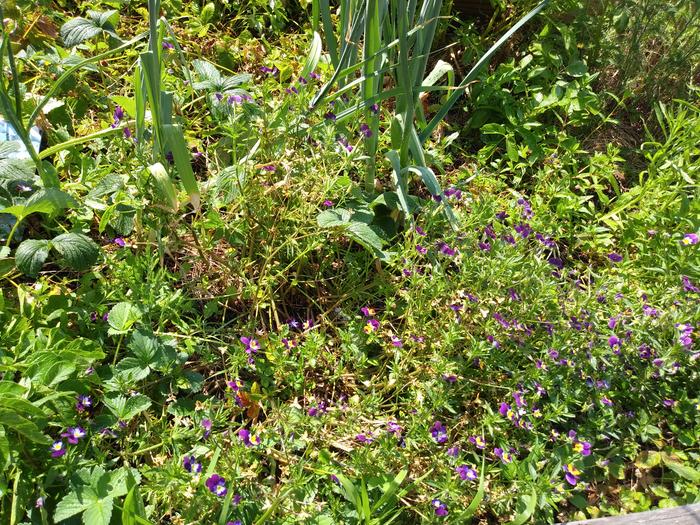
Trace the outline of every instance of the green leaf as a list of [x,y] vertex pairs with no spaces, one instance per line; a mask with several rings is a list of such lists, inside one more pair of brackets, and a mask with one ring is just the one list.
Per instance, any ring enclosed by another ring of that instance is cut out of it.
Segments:
[[322,42],[319,33],[315,32],[314,33],[310,49],[304,66],[301,72],[301,77],[308,78],[309,74],[314,71],[320,59],[322,50]]
[[45,444],[50,443],[50,439],[41,432],[35,423],[24,417],[12,411],[4,409],[0,409],[0,425],[4,425],[6,429],[17,433],[36,443]]
[[104,403],[115,416],[124,421],[128,421],[140,413],[148,409],[151,405],[151,401],[147,396],[140,394],[134,396],[128,397],[118,394],[113,394],[105,397]]
[[54,521],[57,522],[63,521],[84,511],[91,503],[84,498],[84,494],[82,492],[80,497],[74,492],[70,492],[56,505],[56,509],[54,515]]
[[186,191],[195,210],[199,210],[200,206],[200,194],[197,182],[191,164],[191,154],[185,141],[182,129],[179,125],[172,125],[168,124],[163,126],[165,136],[166,148],[171,150],[179,177]]
[[28,199],[24,205],[16,205],[1,210],[2,213],[12,214],[20,220],[26,217],[32,213],[55,214],[64,209],[76,205],[75,200],[67,194],[55,188],[46,188],[35,193]]
[[48,257],[50,244],[48,240],[33,240],[29,239],[22,242],[18,247],[15,254],[15,262],[18,269],[23,273],[31,277],[35,277],[39,272],[44,263]]
[[536,508],[537,500],[537,492],[533,489],[532,493],[528,496],[524,495],[520,497],[520,502],[523,503],[524,509],[516,515],[514,519],[507,525],[523,525],[533,514]]
[[130,382],[137,382],[143,380],[150,374],[151,370],[147,363],[144,367],[144,362],[135,357],[126,357],[117,364],[116,369],[120,377]]
[[347,225],[350,214],[348,210],[340,209],[334,210],[323,210],[317,217],[317,222],[320,227],[324,228],[328,228]]
[[70,20],[63,25],[60,30],[61,37],[66,47],[72,47],[92,38],[105,32],[118,39],[118,36],[114,30],[114,26],[119,12],[115,10],[110,10],[105,12],[92,11],[88,11],[88,18],[78,17]]
[[66,233],[55,237],[51,242],[52,246],[59,252],[68,267],[75,270],[84,270],[90,268],[96,261],[99,254],[99,247],[88,237],[82,234],[74,233]]
[[700,483],[700,471],[686,465],[679,463],[670,461],[666,461],[664,464],[678,475],[694,483]]
[[127,332],[141,317],[141,313],[139,309],[131,303],[125,302],[120,302],[113,306],[108,315],[108,323],[110,327],[109,333],[113,335]]
[[84,510],[83,521],[84,525],[109,525],[111,518],[113,507],[113,497],[107,497],[97,501]]

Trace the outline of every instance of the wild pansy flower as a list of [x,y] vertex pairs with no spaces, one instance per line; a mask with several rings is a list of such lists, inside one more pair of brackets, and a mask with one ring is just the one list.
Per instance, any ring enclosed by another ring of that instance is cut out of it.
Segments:
[[676,406],[677,402],[676,400],[670,399],[664,399],[663,402],[664,407],[668,408],[672,408]]
[[462,480],[469,480],[473,481],[478,479],[478,472],[473,468],[471,468],[465,464],[455,467],[455,470]]
[[487,252],[491,250],[491,245],[487,242],[483,242],[479,241],[478,244],[479,249],[483,251],[487,251]]
[[700,293],[700,288],[699,288],[693,284],[689,277],[685,276],[682,276],[681,278],[684,291],[689,292],[696,293]]
[[334,204],[333,200],[328,199],[324,200],[323,203],[322,203],[324,207],[332,207]]
[[642,310],[644,314],[650,317],[657,317],[658,315],[658,309],[654,308],[647,304],[642,305]]
[[495,447],[494,450],[494,455],[497,457],[505,464],[511,463],[513,461],[513,457],[511,453],[507,451],[504,451],[503,449],[499,447]]
[[519,392],[514,392],[512,395],[518,408],[525,406],[527,406],[527,402],[523,399],[522,394]]
[[324,114],[324,119],[334,122],[335,122],[337,118],[336,114],[330,111],[329,111]]
[[92,407],[93,402],[90,396],[88,395],[79,394],[76,399],[77,399],[75,407],[78,412],[83,412]]
[[403,341],[399,338],[395,336],[392,335],[391,338],[391,345],[397,348],[399,348],[403,347]]
[[369,320],[368,320],[363,329],[366,334],[369,334],[376,331],[380,328],[380,322],[375,319],[371,319]]
[[237,379],[227,382],[228,387],[237,392],[243,388],[244,388],[244,384],[240,379]]
[[428,249],[419,244],[416,245],[416,250],[421,254],[426,254]]
[[458,377],[456,375],[452,374],[442,374],[442,379],[448,383],[453,384],[457,381]]
[[574,440],[573,447],[574,451],[580,453],[584,456],[589,456],[591,453],[592,447],[589,442],[585,441]]
[[305,331],[309,330],[313,328],[315,324],[314,325],[314,320],[311,318],[309,318],[302,323],[302,329]]
[[530,204],[527,200],[521,198],[519,199],[518,199],[517,203],[523,208],[522,213],[523,218],[530,219],[533,215],[533,213]]
[[360,125],[360,131],[362,135],[366,138],[370,138],[372,136],[372,132],[370,128],[367,124],[364,123]]
[[389,421],[387,424],[387,432],[396,435],[400,435],[403,429],[402,428],[397,422],[393,421]]
[[183,468],[188,472],[195,474],[200,473],[202,469],[202,464],[196,461],[196,458],[192,455],[183,457]]
[[449,457],[456,458],[459,456],[460,452],[460,448],[458,446],[454,446],[447,449],[446,453]]
[[438,444],[442,444],[446,442],[448,438],[447,431],[443,424],[439,420],[434,422],[433,426],[431,428],[431,434],[433,438]]
[[277,167],[273,164],[268,164],[270,165],[264,165],[260,168],[263,170],[268,172],[272,172],[276,171]]
[[376,115],[379,111],[380,108],[378,104],[377,103],[373,103],[369,108],[372,113]]
[[569,463],[562,467],[565,473],[565,478],[568,483],[573,486],[577,485],[581,472],[573,464]]
[[263,66],[259,68],[262,73],[268,74],[273,76],[280,72],[278,69],[275,65],[271,68],[267,66]]
[[614,353],[619,354],[621,349],[622,342],[621,341],[617,336],[613,334],[608,339],[608,343],[610,347],[613,351]]
[[444,255],[451,256],[457,255],[456,254],[456,250],[450,247],[447,243],[443,242],[439,242],[438,245],[439,252]]
[[285,348],[289,350],[297,347],[298,346],[298,342],[294,339],[282,338],[281,341]]
[[227,493],[227,489],[225,479],[217,474],[213,474],[205,482],[207,488],[214,494],[219,497],[224,497]]
[[298,82],[303,85],[306,85],[308,82],[306,78],[302,76],[301,76],[298,78]]
[[427,235],[425,231],[419,226],[415,226],[415,231],[419,236],[424,237]]
[[299,93],[298,89],[294,86],[287,87],[286,90],[285,90],[287,94],[297,94]]
[[38,497],[35,502],[35,508],[43,508],[45,501],[44,497]]
[[111,126],[112,128],[116,128],[124,117],[124,111],[122,107],[118,105],[116,105],[114,110],[113,117],[114,121],[112,125]]
[[689,233],[684,236],[682,240],[682,244],[687,246],[692,245],[696,245],[699,241],[700,243],[700,238],[697,234],[693,233]]
[[374,308],[370,307],[363,307],[362,306],[361,311],[365,317],[372,317],[376,315],[376,311]]
[[261,348],[259,343],[256,339],[250,338],[244,336],[239,339],[245,346],[246,353],[251,354],[257,353],[260,348]]
[[615,252],[612,252],[607,255],[607,257],[611,262],[616,263],[621,262],[624,258],[619,254]]
[[175,50],[175,46],[170,42],[164,40],[162,43],[162,49],[168,52],[172,52]]
[[373,436],[372,432],[368,432],[366,433],[361,433],[356,435],[355,438],[358,442],[365,444],[367,444],[372,443],[374,439]]
[[204,430],[204,436],[203,434],[204,439],[208,438],[211,432],[212,427],[212,423],[210,419],[205,419],[201,420],[201,425]]
[[486,447],[486,442],[483,436],[472,436],[470,437],[469,437],[468,441],[472,444],[478,449],[482,450]]
[[528,223],[520,223],[514,227],[515,231],[524,239],[528,237],[532,232],[532,229]]
[[126,246],[126,243],[124,239],[120,237],[118,237],[113,239],[113,243],[122,248]]
[[564,264],[562,260],[560,258],[554,257],[548,257],[547,262],[556,268],[560,270],[564,268]]
[[613,405],[613,401],[608,398],[607,396],[603,396],[601,399],[601,403],[606,406],[611,406]]
[[436,517],[437,516],[443,517],[448,515],[448,509],[446,505],[436,498],[431,501],[431,505],[433,506]]
[[62,440],[58,440],[53,442],[50,448],[51,452],[51,457],[56,458],[63,456],[66,452],[66,447]]
[[230,521],[225,524],[227,525],[242,525],[242,524],[241,520],[236,520],[234,521]]
[[61,434],[61,437],[66,437],[69,444],[77,444],[80,440],[86,436],[86,431],[82,428],[78,426],[74,427],[69,427],[66,432]]

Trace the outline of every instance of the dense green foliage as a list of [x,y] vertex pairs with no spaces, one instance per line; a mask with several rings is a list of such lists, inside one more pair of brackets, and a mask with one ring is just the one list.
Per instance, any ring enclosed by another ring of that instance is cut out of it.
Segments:
[[[700,102],[695,84],[700,62],[700,11],[692,3],[552,1],[550,5],[495,3],[493,18],[460,19],[451,2],[323,2],[100,0],[82,3],[16,0],[3,5],[1,115],[18,130],[18,142],[0,146],[0,523],[112,524],[549,523],[700,502],[700,203]],[[38,151],[32,144],[34,124],[44,129],[47,144]],[[519,19],[528,23],[492,47]],[[23,146],[31,153],[25,160],[14,156]]]

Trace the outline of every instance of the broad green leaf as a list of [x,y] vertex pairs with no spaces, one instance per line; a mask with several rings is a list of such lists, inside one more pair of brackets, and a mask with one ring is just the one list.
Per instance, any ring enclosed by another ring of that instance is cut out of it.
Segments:
[[88,237],[82,234],[74,233],[66,233],[55,237],[51,242],[54,249],[59,252],[68,267],[75,270],[84,270],[90,268],[96,261],[99,254],[99,247]]
[[[347,212],[347,210],[337,209],[339,210],[325,210],[320,213],[317,217],[317,222],[319,226],[323,228],[327,228],[339,226],[343,226],[347,224],[347,220],[344,216],[343,212]],[[347,215],[349,216],[349,212]]]
[[113,497],[107,497],[99,500],[85,509],[83,516],[83,521],[84,525],[109,525],[111,519],[113,507]]
[[146,395],[139,394],[129,397],[124,396],[120,394],[112,394],[105,397],[104,403],[115,416],[124,421],[128,421],[140,413],[146,410],[150,407],[151,403],[150,399]]
[[114,10],[110,10],[105,12],[92,11],[88,11],[88,18],[77,17],[65,23],[60,30],[61,37],[66,47],[72,47],[92,38],[105,32],[118,39],[118,36],[114,30],[114,25],[117,19],[118,11]]
[[49,247],[50,245],[48,240],[33,240],[29,239],[22,242],[17,248],[15,255],[15,262],[18,269],[23,273],[31,277],[35,277],[41,269],[49,254]]
[[135,357],[126,357],[119,362],[116,367],[119,376],[130,382],[137,382],[143,380],[149,375],[151,370],[147,362],[144,366],[144,362]]
[[675,472],[678,475],[694,483],[700,483],[700,471],[697,470],[689,466],[679,463],[670,461],[666,461],[665,464],[668,468]]
[[81,513],[92,503],[97,500],[96,493],[92,501],[85,499],[83,493],[80,498],[75,492],[70,492],[56,505],[56,509],[53,518],[55,522],[59,522]]
[[5,409],[0,409],[0,425],[5,426],[6,430],[18,433],[25,437],[31,441],[42,444],[48,444],[51,440],[41,432],[35,423],[24,417],[12,411]]
[[141,313],[139,309],[131,303],[125,302],[120,302],[113,306],[108,315],[108,323],[110,327],[110,333],[115,334],[124,333],[130,329],[141,317]]

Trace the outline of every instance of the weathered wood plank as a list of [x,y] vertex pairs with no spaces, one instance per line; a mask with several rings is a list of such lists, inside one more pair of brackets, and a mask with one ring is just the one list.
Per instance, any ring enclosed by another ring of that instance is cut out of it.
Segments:
[[660,509],[638,513],[616,516],[580,521],[568,522],[562,525],[700,525],[700,503],[672,508]]

